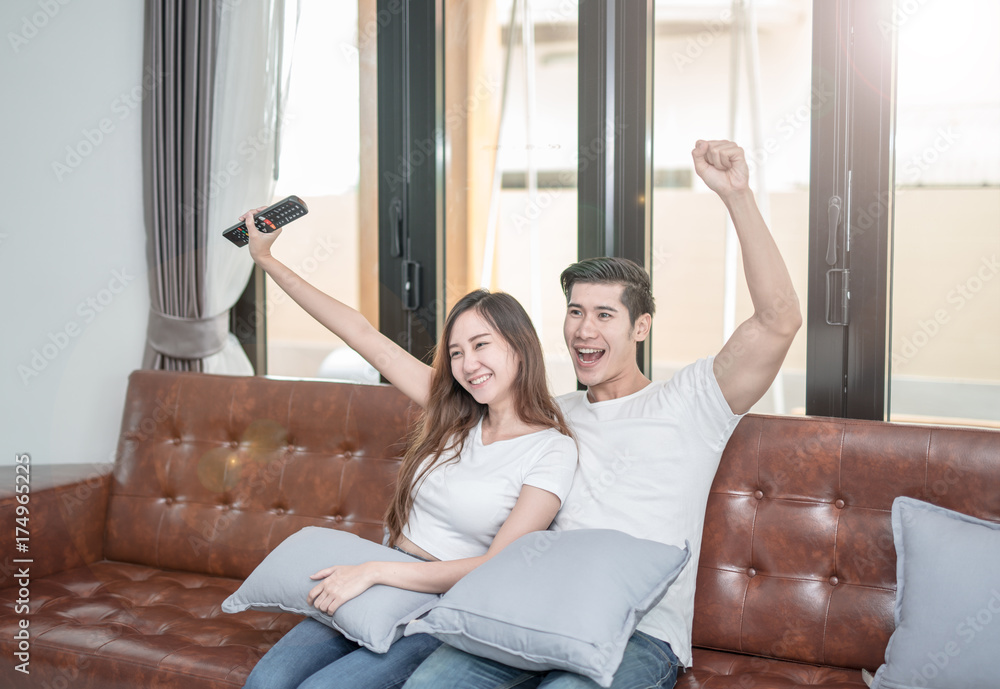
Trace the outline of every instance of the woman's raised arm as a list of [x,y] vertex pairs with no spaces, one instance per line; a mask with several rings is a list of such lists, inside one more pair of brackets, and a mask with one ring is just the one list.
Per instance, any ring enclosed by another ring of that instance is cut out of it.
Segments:
[[280,234],[282,229],[269,233],[261,233],[254,224],[252,216],[264,207],[246,213],[242,216],[248,229],[249,247],[252,258],[275,282],[287,294],[309,314],[339,337],[374,367],[391,383],[421,407],[425,407],[429,397],[433,370],[378,331],[361,313],[318,289],[271,255],[271,246]]

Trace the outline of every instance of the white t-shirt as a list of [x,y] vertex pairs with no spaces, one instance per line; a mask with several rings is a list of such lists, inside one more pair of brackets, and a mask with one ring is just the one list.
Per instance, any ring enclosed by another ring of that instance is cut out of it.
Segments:
[[688,541],[692,549],[690,561],[660,603],[642,619],[637,629],[669,643],[680,661],[690,667],[695,584],[707,499],[724,448],[741,417],[733,414],[714,376],[711,357],[700,360],[677,372],[671,380],[654,382],[630,396],[596,403],[589,402],[584,390],[568,394],[557,399],[580,445],[579,467],[574,484],[554,522],[554,529],[607,528],[623,531],[634,536],[682,547]]
[[572,484],[577,466],[577,447],[573,439],[552,428],[484,445],[482,439],[482,421],[467,436],[460,458],[434,468],[417,488],[408,522],[403,531],[404,536],[438,559],[447,560],[479,556],[486,552],[517,501],[524,484],[551,491],[563,502]]

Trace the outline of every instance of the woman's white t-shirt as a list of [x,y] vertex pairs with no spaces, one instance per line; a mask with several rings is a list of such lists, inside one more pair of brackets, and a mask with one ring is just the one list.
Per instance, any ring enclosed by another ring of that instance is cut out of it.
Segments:
[[455,454],[442,456],[445,463],[432,470],[417,487],[408,522],[402,531],[402,535],[441,561],[479,556],[485,553],[519,497],[523,485],[530,485],[556,494],[562,504],[572,484],[577,465],[577,447],[573,439],[552,428],[484,445],[482,441],[482,420],[469,432],[458,460],[451,459]]

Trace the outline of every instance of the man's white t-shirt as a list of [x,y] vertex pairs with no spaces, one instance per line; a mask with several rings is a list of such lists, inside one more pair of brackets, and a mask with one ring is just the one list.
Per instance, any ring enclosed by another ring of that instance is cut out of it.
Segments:
[[722,453],[741,416],[733,414],[713,373],[713,357],[706,357],[680,370],[668,381],[653,382],[630,396],[591,404],[583,390],[556,398],[579,443],[579,467],[571,490],[554,522],[554,529],[605,528],[680,547],[688,541],[692,549],[690,561],[660,603],[642,619],[637,629],[669,643],[681,663],[690,667],[695,584],[707,499]]
[[484,445],[482,439],[482,421],[469,433],[458,461],[446,455],[442,461],[450,460],[431,471],[417,487],[408,522],[402,532],[405,537],[436,558],[446,560],[479,556],[485,553],[518,499],[522,486],[529,485],[549,491],[563,501],[570,489],[577,466],[577,446],[573,439],[552,428]]

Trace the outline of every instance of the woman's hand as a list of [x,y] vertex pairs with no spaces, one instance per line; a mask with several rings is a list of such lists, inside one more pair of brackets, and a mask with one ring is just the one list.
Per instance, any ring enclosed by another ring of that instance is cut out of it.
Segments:
[[307,598],[309,603],[324,613],[331,615],[344,603],[356,597],[378,582],[375,575],[378,563],[370,562],[359,565],[353,566],[337,566],[326,568],[312,575],[310,579],[324,579],[309,591]]
[[[559,509],[561,502],[558,496],[544,489],[528,485],[523,485],[517,501],[504,523],[500,528],[486,553],[479,556],[456,559],[425,562],[370,562],[360,566],[369,570],[372,582],[363,588],[377,584],[426,593],[444,593],[465,575],[491,558],[520,536],[533,531],[544,530],[549,526]],[[329,568],[317,573],[314,578],[341,568]],[[320,587],[316,587],[310,593],[311,597]],[[345,584],[345,592],[350,592],[349,585]],[[352,593],[351,597],[358,595],[361,591]]]
[[271,246],[282,232],[281,228],[269,233],[260,232],[254,224],[254,216],[267,207],[261,207],[244,213],[240,218],[246,222],[250,255],[275,283],[303,309],[357,352],[408,397],[422,407],[427,407],[432,378],[432,368],[410,354],[391,339],[379,332],[360,312],[316,288],[271,254]]
[[271,246],[281,232],[280,228],[270,233],[262,233],[256,227],[254,221],[254,216],[268,206],[262,206],[255,209],[248,211],[239,218],[247,223],[246,224],[249,242],[249,249],[251,256],[255,262],[259,263],[261,259],[265,259],[271,256]]

